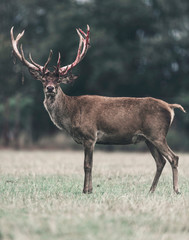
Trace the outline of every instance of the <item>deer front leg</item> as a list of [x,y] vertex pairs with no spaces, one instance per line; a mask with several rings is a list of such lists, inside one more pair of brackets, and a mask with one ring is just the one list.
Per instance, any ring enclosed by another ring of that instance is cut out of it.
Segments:
[[88,143],[84,144],[84,154],[85,152],[84,161],[84,175],[85,173],[84,180],[84,184],[83,193],[92,193],[92,170],[93,160],[93,156],[94,144],[92,143]]

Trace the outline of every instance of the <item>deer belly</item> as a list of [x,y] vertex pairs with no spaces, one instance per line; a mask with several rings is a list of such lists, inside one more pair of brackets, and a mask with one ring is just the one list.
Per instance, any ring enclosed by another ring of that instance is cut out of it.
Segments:
[[124,134],[125,133],[119,133],[115,134],[106,133],[102,131],[98,131],[97,134],[97,144],[111,144],[120,145],[135,144],[145,140],[145,136],[142,134],[138,132],[132,133],[128,133],[128,132]]
[[116,134],[106,133],[102,131],[98,131],[97,134],[97,142],[95,143],[100,144],[116,144],[120,145],[131,144],[132,142],[132,136],[131,134],[127,135],[121,134]]

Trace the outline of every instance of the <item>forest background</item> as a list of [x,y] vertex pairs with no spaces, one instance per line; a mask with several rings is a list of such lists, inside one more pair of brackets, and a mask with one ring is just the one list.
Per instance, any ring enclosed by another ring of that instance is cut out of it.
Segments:
[[[10,39],[10,28],[14,26],[15,35],[25,29],[25,34],[22,41],[26,57],[30,51],[34,60],[43,66],[51,48],[54,53],[51,63],[52,67],[56,65],[59,50],[62,56],[62,66],[73,62],[76,55],[79,40],[75,28],[86,30],[86,25],[89,24],[91,29],[91,47],[84,59],[73,71],[78,77],[74,84],[61,86],[67,95],[96,94],[94,95],[141,97],[150,96],[162,99],[171,103],[180,103],[189,113],[189,9],[189,0],[135,0],[110,0],[106,1],[94,0],[89,1],[59,0],[0,0],[0,6],[0,130],[0,147],[29,148],[33,147],[46,148],[75,148],[73,141],[55,127],[51,121],[43,105],[44,96],[40,82],[32,79],[26,68],[18,62],[14,64]],[[189,115],[176,110],[176,116],[168,138],[169,145],[176,150],[189,151]],[[133,148],[121,148],[131,150]],[[139,149],[143,149],[143,144]]]

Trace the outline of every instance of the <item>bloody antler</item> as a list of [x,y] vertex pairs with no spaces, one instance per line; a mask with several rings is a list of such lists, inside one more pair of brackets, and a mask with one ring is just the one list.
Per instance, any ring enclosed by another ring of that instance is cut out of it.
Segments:
[[79,44],[77,55],[75,61],[71,64],[61,67],[60,66],[60,60],[61,56],[59,52],[59,55],[57,64],[57,68],[56,71],[59,72],[59,75],[64,75],[66,74],[82,60],[86,54],[88,49],[90,46],[90,29],[88,24],[87,27],[87,33],[85,33],[80,29],[76,29],[76,30],[78,34],[80,39]]
[[12,45],[13,47],[13,51],[15,55],[19,60],[31,70],[32,69],[36,71],[38,71],[42,73],[42,74],[46,74],[45,73],[47,69],[47,66],[51,59],[52,55],[52,50],[50,50],[50,53],[47,61],[44,66],[42,66],[34,62],[31,56],[31,54],[29,54],[29,56],[31,63],[26,60],[24,54],[23,48],[21,44],[20,49],[20,53],[18,49],[18,44],[19,40],[23,37],[24,33],[24,30],[23,32],[18,34],[15,40],[14,38],[13,31],[14,27],[12,27],[10,32],[11,36]]
[[[77,54],[75,61],[71,64],[61,67],[60,66],[61,55],[59,53],[56,70],[55,69],[54,74],[58,75],[61,77],[65,75],[83,59],[86,54],[88,49],[90,46],[90,29],[88,25],[87,26],[87,33],[84,32],[80,29],[76,29],[80,39]],[[25,59],[24,52],[21,44],[20,48],[20,52],[18,49],[18,44],[19,40],[23,37],[24,33],[24,30],[23,32],[18,34],[16,38],[17,39],[14,39],[13,30],[14,27],[12,27],[10,32],[11,34],[11,38],[13,49],[13,51],[16,57],[25,65],[29,68],[30,72],[32,70],[36,72],[37,71],[44,75],[48,72],[47,66],[51,59],[52,55],[52,50],[50,50],[49,56],[44,66],[42,66],[38,64],[32,59],[31,54],[29,54],[29,58],[31,62],[30,62]],[[70,78],[75,78],[74,76],[70,74]]]

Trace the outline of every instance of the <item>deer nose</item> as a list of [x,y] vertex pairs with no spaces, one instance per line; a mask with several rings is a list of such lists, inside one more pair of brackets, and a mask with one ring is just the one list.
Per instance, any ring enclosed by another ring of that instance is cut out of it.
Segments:
[[53,92],[54,88],[53,86],[47,86],[48,93],[49,92]]

